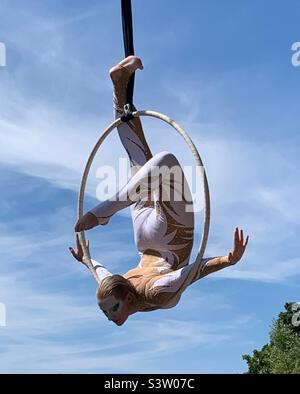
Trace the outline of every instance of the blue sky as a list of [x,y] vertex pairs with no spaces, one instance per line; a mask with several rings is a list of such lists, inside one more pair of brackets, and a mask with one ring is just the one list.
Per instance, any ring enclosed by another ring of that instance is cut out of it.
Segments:
[[[2,254],[0,269],[0,302],[5,303],[7,312],[7,327],[0,327],[0,372],[97,372],[109,373],[192,372],[244,372],[247,366],[240,356],[267,343],[270,325],[287,301],[300,301],[299,210],[299,104],[300,67],[291,66],[292,44],[300,39],[298,18],[300,6],[296,0],[281,1],[189,0],[186,5],[176,0],[133,1],[136,53],[143,58],[145,69],[137,74],[135,100],[137,108],[158,110],[176,119],[189,133],[200,150],[209,179],[212,208],[211,228],[206,256],[226,255],[231,249],[233,228],[238,224],[252,239],[241,263],[200,281],[187,290],[177,308],[132,316],[122,328],[113,326],[99,313],[95,300],[96,285],[87,271],[73,260],[67,248],[74,241],[73,225],[76,220],[76,201],[82,171],[89,153],[101,131],[112,119],[112,92],[107,70],[123,57],[119,0],[66,1],[0,0],[0,39],[7,47],[7,67],[0,67],[0,181],[0,242]],[[124,273],[138,263],[128,211],[111,219],[110,225],[89,233],[93,254],[114,273]],[[183,165],[192,164],[192,157],[180,138],[164,125],[154,121],[146,121],[144,130],[154,152],[168,150],[175,153]],[[95,205],[96,169],[98,165],[116,165],[118,157],[126,157],[116,135],[112,135],[105,142],[91,173],[88,188],[87,208]],[[195,244],[200,240],[198,231]]]

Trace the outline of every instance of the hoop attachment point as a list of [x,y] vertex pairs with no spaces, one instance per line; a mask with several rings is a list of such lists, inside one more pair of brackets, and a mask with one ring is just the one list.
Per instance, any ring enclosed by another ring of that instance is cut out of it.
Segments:
[[124,104],[123,112],[121,116],[122,123],[123,122],[128,122],[134,118],[133,113],[134,109],[135,110],[132,104],[126,104],[125,106]]

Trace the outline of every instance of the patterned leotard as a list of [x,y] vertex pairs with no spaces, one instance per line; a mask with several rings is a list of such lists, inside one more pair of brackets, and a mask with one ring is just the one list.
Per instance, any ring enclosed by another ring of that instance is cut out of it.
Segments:
[[[172,153],[165,151],[149,157],[148,145],[135,129],[134,125],[130,123],[122,123],[118,128],[118,134],[130,160],[133,175],[127,184],[113,197],[101,203],[90,211],[98,218],[99,224],[107,224],[111,216],[122,209],[130,206],[135,242],[141,258],[138,266],[124,275],[148,301],[145,309],[169,308],[177,304],[184,289],[190,284],[201,276],[201,272],[207,259],[203,259],[199,267],[196,277],[189,277],[192,271],[193,264],[189,264],[190,255],[193,247],[194,231],[194,217],[192,196],[183,171],[177,159]],[[98,263],[93,261],[97,274],[101,278],[111,275],[109,271]]]

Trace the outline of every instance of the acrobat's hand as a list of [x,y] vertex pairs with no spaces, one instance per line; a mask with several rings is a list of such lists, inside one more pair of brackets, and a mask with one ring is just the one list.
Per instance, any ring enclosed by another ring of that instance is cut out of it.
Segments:
[[78,220],[75,226],[75,232],[78,232],[91,229],[99,225],[99,224],[98,220],[96,216],[90,212],[87,212],[82,218]]
[[[84,255],[82,247],[79,240],[79,236],[80,235],[76,234],[76,241],[77,247],[74,251],[73,247],[69,247],[69,249],[71,253],[76,260],[85,264],[83,260]],[[87,239],[87,248],[89,254],[89,242]]]
[[238,226],[235,230],[234,235],[234,244],[233,251],[229,253],[228,258],[229,263],[233,265],[237,263],[242,257],[246,248],[247,244],[248,244],[249,236],[246,237],[246,241],[244,242],[243,230],[239,231]]

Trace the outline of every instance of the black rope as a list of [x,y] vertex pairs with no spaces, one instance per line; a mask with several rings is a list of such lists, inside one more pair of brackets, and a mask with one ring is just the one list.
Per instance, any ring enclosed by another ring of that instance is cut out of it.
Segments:
[[[134,54],[133,28],[132,17],[132,13],[131,0],[121,0],[122,18],[123,35],[125,55],[126,57]],[[133,118],[132,113],[135,109],[133,102],[134,86],[135,76],[134,72],[128,84],[127,91],[127,103],[124,107],[123,113],[120,120],[127,122]]]

